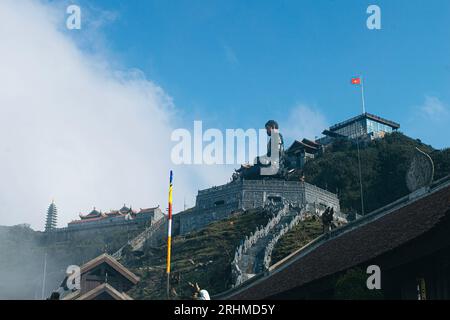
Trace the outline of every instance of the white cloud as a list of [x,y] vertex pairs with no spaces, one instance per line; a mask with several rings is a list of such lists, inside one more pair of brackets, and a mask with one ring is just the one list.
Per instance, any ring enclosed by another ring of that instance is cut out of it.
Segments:
[[284,129],[284,134],[288,139],[295,140],[295,139],[300,140],[304,138],[310,139],[314,140],[316,136],[320,137],[323,130],[328,127],[328,125],[325,116],[318,110],[307,105],[303,104],[299,104],[289,112],[289,116],[287,120],[286,118]]
[[444,105],[442,101],[438,98],[433,96],[426,96],[425,99],[424,103],[420,106],[418,108],[419,112],[425,117],[431,120],[435,121],[439,121],[448,116],[449,116],[449,111],[446,105]]
[[[1,0],[0,5],[0,117],[0,224],[8,225],[25,222],[40,230],[43,226],[46,208],[53,197],[60,211],[59,226],[63,226],[81,211],[86,212],[94,206],[103,210],[120,207],[123,203],[132,204],[134,208],[147,207],[159,204],[165,210],[167,199],[168,173],[171,168],[170,153],[170,135],[177,110],[170,96],[159,86],[148,80],[138,71],[119,71],[114,69],[98,55],[94,58],[80,50],[66,33],[60,31],[65,22],[62,18],[64,12],[36,1]],[[175,211],[182,208],[184,195],[192,205],[197,186],[205,187],[210,184],[220,182],[225,176],[225,171],[193,167],[183,170],[175,168]]]
[[421,140],[426,143],[430,143],[432,140],[433,147],[438,148],[449,148],[448,135],[442,133],[448,131],[448,127],[450,123],[450,111],[448,107],[445,103],[435,96],[426,95],[423,102],[419,105],[411,106],[410,111],[411,111],[402,122],[402,131],[406,133],[407,135]]

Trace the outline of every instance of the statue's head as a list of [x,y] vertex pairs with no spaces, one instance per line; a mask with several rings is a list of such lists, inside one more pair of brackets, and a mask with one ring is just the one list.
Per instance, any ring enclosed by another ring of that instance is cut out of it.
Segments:
[[278,123],[274,120],[270,120],[266,122],[265,127],[268,136],[271,136],[272,130],[278,130],[279,128]]

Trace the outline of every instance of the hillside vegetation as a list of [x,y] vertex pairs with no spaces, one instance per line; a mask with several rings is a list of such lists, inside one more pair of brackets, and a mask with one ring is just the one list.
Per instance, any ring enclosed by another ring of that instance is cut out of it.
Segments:
[[[206,288],[211,295],[224,291],[231,286],[231,269],[230,265],[235,253],[235,249],[246,236],[255,231],[256,227],[267,223],[268,217],[263,211],[250,210],[232,216],[228,219],[212,223],[203,229],[183,236],[178,236],[173,239],[172,246],[172,275],[171,282],[173,290],[171,299],[188,299],[193,296],[188,282],[198,283],[201,288]],[[157,248],[145,247],[143,256],[137,257],[131,254],[126,256],[123,262],[142,278],[140,282],[129,294],[136,299],[166,299],[166,277],[165,270],[167,245]]]
[[275,246],[272,255],[271,265],[276,263],[284,258],[293,252],[301,248],[322,234],[322,225],[321,221],[313,216],[313,217],[301,222],[283,236],[280,239]]
[[[365,214],[409,194],[405,178],[411,160],[416,151],[415,146],[426,152],[432,157],[435,167],[435,180],[450,174],[450,149],[436,150],[429,146],[397,132],[384,137],[386,138],[372,141],[365,146],[361,145],[360,154],[364,196]],[[306,181],[332,192],[337,192],[340,199],[342,211],[357,211],[361,213],[360,191],[358,167],[357,145],[347,140],[335,141],[330,150],[314,160],[307,162],[304,169]]]
[[[231,287],[231,263],[234,257],[235,250],[242,240],[259,226],[267,224],[269,217],[263,210],[249,210],[232,216],[228,219],[216,222],[199,231],[183,236],[174,237],[172,245],[172,270],[171,285],[173,289],[171,299],[187,299],[192,298],[192,291],[189,282],[198,283],[201,288],[206,288],[211,295],[221,293]],[[167,246],[158,248],[144,248],[144,255],[137,257],[131,254],[126,257],[123,262],[141,277],[141,282],[130,293],[134,299],[166,299],[166,254]],[[273,263],[306,244],[321,234],[322,230],[321,224],[318,219],[311,218],[300,223],[284,236],[276,246],[273,255]]]

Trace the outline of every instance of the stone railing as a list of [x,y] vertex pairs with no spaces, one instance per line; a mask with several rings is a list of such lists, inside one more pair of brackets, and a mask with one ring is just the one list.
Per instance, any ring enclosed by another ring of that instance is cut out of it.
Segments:
[[150,238],[151,238],[155,231],[156,231],[164,224],[166,220],[165,218],[161,218],[149,227],[143,231],[143,232],[133,239],[131,240],[129,244],[131,245],[133,251],[140,250],[143,246],[146,240]]
[[272,253],[275,246],[281,237],[294,228],[299,222],[304,220],[306,215],[305,214],[305,210],[301,209],[289,223],[284,225],[281,229],[269,242],[266,247],[264,254],[263,262],[264,264],[264,269],[267,270],[269,269],[272,257]]
[[282,218],[289,212],[289,205],[286,203],[278,204],[274,204],[270,201],[264,208],[265,210],[270,212],[273,216],[264,227],[260,226],[252,233],[248,236],[246,236],[241,245],[237,247],[234,258],[231,264],[232,274],[234,282],[234,286],[237,286],[247,279],[244,278],[244,272],[238,267],[243,258],[246,253],[256,244],[258,240],[268,236],[272,229],[276,227],[279,223]]
[[166,219],[164,218],[165,217],[161,218],[143,231],[138,235],[129,241],[111,256],[117,260],[121,259],[124,248],[129,245],[131,246],[132,251],[136,251],[141,249],[144,245],[145,241],[152,237],[155,232],[161,227],[164,225]]

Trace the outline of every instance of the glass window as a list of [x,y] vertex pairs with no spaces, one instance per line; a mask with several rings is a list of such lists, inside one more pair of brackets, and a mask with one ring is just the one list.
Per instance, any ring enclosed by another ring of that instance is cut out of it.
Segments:
[[390,133],[392,132],[392,128],[390,126],[371,120],[367,120],[367,133],[374,133],[383,132]]

